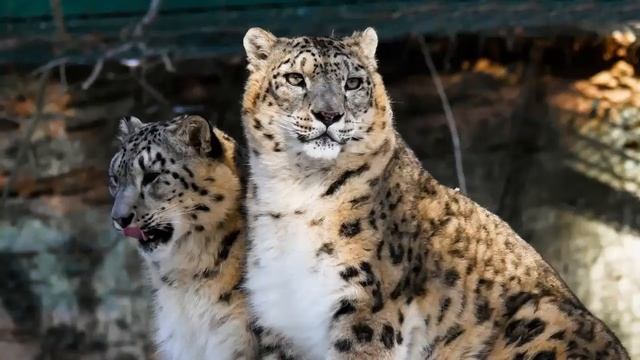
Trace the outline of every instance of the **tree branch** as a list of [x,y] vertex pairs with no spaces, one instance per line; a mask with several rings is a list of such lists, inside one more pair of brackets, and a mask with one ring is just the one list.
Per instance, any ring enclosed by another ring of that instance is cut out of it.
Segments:
[[466,181],[463,168],[462,158],[462,154],[459,135],[454,116],[452,111],[445,91],[436,68],[434,64],[428,47],[422,36],[418,35],[416,37],[425,62],[429,70],[432,79],[440,98],[450,133],[453,147],[456,173],[460,189],[462,193],[467,194]]
[[153,22],[157,17],[161,4],[161,0],[151,0],[150,5],[145,15],[137,24],[134,29],[133,36],[137,38],[142,36],[145,28]]

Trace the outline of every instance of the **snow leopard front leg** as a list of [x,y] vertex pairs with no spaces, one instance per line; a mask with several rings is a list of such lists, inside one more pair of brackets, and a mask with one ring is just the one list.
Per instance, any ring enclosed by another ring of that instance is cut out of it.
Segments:
[[402,344],[403,340],[398,317],[399,309],[397,304],[385,300],[381,282],[371,269],[371,265],[366,261],[359,264],[345,267],[340,273],[341,278],[355,287],[355,297],[346,297],[340,300],[333,315],[329,331],[330,347],[327,359],[393,359],[396,346]]

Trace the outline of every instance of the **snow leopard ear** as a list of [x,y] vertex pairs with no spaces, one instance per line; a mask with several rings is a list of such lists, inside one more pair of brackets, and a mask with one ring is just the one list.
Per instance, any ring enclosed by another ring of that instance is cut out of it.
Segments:
[[375,56],[378,43],[378,39],[377,32],[372,28],[370,27],[361,32],[356,32],[351,36],[344,39],[343,40],[346,44],[351,46],[356,47],[359,53],[363,55],[364,59],[375,66],[376,62]]
[[198,154],[207,156],[213,158],[218,158],[223,155],[224,151],[220,140],[213,130],[214,126],[210,124],[207,120],[200,116],[194,115],[189,115],[181,118],[175,133],[181,145],[195,150]]
[[259,70],[265,63],[273,48],[277,41],[277,39],[274,35],[267,31],[257,27],[255,27],[248,30],[243,39],[243,43],[247,56],[249,70],[254,71]]
[[119,129],[118,139],[122,142],[129,136],[133,133],[143,125],[142,121],[136,117],[132,116],[125,116],[120,120]]
[[378,43],[378,39],[377,32],[373,28],[369,27],[363,31],[360,35],[360,46],[365,56],[371,61],[375,61],[375,56]]

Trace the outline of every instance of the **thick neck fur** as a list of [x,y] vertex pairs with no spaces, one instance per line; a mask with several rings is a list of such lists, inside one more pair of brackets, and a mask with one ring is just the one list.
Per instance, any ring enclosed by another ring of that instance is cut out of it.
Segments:
[[[196,213],[197,219],[188,226],[182,237],[174,240],[169,248],[162,253],[144,254],[155,297],[156,341],[166,359],[252,359],[255,351],[255,340],[250,328],[248,309],[241,285],[244,273],[245,255],[245,219],[240,207],[241,194],[237,191],[240,184],[228,185],[236,190],[225,192],[225,198],[216,205],[209,204],[210,211]],[[202,174],[196,170],[196,176],[206,174],[214,175],[219,186],[226,179],[218,173],[209,172],[203,169]],[[226,178],[229,184],[234,182]]]
[[[224,160],[224,166],[207,160],[195,160],[188,164],[193,174],[193,181],[202,186],[209,192],[208,197],[192,200],[206,207],[205,211],[200,211],[196,208],[187,211],[181,221],[186,226],[182,231],[181,237],[172,241],[168,248],[160,248],[150,253],[142,253],[147,262],[153,287],[157,289],[169,288],[178,290],[183,294],[214,297],[232,290],[241,280],[244,265],[245,235],[245,221],[241,209],[242,194],[234,163],[234,147],[226,143]],[[203,287],[209,288],[201,293],[186,292],[187,289],[196,290]],[[212,199],[213,194],[218,194],[219,199]],[[208,182],[212,178],[214,182]]]
[[[232,290],[231,286],[235,285],[240,281],[243,263],[241,253],[234,248],[244,248],[244,244],[237,244],[231,249],[226,250],[231,252],[229,261],[221,261],[220,255],[223,250],[225,239],[231,236],[237,237],[236,241],[244,243],[244,221],[239,208],[237,206],[221,220],[212,215],[209,220],[204,216],[200,216],[201,223],[190,225],[189,230],[173,244],[169,254],[155,259],[149,256],[145,256],[153,287],[157,289],[164,287],[174,288],[183,292],[189,288],[197,289],[206,285],[209,289],[201,296],[208,296],[217,298],[218,295]],[[195,228],[199,226],[204,227],[204,230]],[[234,256],[238,259],[230,259]]]

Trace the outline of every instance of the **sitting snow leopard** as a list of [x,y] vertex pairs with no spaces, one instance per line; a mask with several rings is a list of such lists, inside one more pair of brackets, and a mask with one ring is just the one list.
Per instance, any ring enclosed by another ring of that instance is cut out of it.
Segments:
[[174,360],[223,359],[255,359],[257,349],[254,335],[250,328],[249,317],[244,295],[240,288],[243,275],[245,258],[245,220],[240,210],[241,184],[235,162],[235,144],[232,139],[199,116],[182,116],[166,122],[144,124],[136,118],[131,117],[121,120],[121,134],[122,146],[112,159],[110,166],[110,190],[115,199],[112,210],[113,225],[126,236],[134,238],[146,263],[154,294],[155,316],[157,330],[155,339],[161,358]]
[[247,196],[249,243],[247,282],[249,301],[259,324],[284,336],[313,359],[491,359],[536,360],[565,359],[628,359],[627,353],[614,334],[582,305],[550,266],[504,222],[463,195],[438,183],[422,166],[394,129],[390,102],[376,64],[377,34],[372,28],[341,39],[304,37],[279,39],[263,29],[252,28],[243,38],[250,72],[243,101],[243,123],[250,151],[250,178]]

